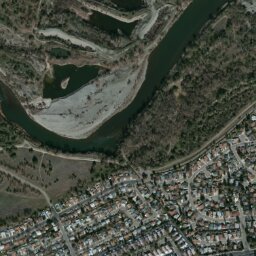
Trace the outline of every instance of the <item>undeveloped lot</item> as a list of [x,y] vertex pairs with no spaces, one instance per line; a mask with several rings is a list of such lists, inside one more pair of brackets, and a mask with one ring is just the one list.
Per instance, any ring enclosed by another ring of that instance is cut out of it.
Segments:
[[6,166],[22,177],[45,190],[49,195],[52,200],[56,200],[65,195],[71,188],[77,184],[78,180],[90,180],[90,170],[93,162],[72,160],[69,160],[44,154],[26,149],[17,149],[16,152],[16,156],[11,157],[8,153],[4,152],[0,152],[0,161],[1,165]]

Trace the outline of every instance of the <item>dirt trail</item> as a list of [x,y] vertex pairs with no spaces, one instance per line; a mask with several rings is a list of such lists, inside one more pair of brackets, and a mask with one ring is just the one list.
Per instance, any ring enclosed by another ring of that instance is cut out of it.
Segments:
[[69,249],[71,255],[74,256],[76,255],[68,237],[64,227],[60,219],[60,218],[51,202],[51,200],[47,193],[40,187],[34,184],[15,173],[6,167],[2,166],[0,166],[0,172],[4,173],[7,175],[9,175],[14,178],[18,180],[23,184],[26,184],[38,191],[42,194],[46,201],[48,205],[51,209],[53,213],[54,216],[58,222],[61,233],[64,240]]

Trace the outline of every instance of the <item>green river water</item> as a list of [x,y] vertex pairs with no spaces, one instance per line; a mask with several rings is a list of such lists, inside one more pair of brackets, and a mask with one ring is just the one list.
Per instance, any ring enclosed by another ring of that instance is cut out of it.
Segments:
[[42,143],[65,151],[76,152],[97,151],[111,153],[115,151],[123,137],[123,131],[129,122],[143,107],[151,98],[156,89],[160,86],[161,82],[180,57],[184,49],[195,34],[197,34],[203,26],[209,19],[210,15],[216,13],[228,0],[194,0],[193,2],[181,16],[155,50],[150,55],[148,68],[146,78],[141,88],[132,103],[124,110],[117,114],[104,124],[92,135],[89,138],[82,140],[67,139],[47,130],[39,125],[29,118],[17,99],[7,86],[0,84],[0,94],[4,99],[1,103],[3,112],[8,120],[14,122],[20,126],[33,138]]
[[[54,78],[53,80],[49,82],[45,82],[43,93],[43,97],[45,98],[49,98],[53,99],[63,97],[68,95],[68,94],[72,93],[80,88],[85,84],[94,78],[96,78],[98,74],[99,68],[100,67],[93,66],[89,66],[77,67],[73,65],[63,65],[65,66],[54,65]],[[66,89],[62,89],[61,87],[61,83],[65,78],[69,78],[69,81]]]

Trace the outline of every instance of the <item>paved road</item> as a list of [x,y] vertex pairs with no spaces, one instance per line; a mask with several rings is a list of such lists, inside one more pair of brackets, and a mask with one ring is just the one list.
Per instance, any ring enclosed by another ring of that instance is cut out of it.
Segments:
[[[70,207],[66,208],[58,213],[57,211],[58,216],[65,214],[66,212],[73,211],[80,208],[83,204],[96,198],[101,196],[101,197],[111,192],[112,191],[114,191],[114,188],[110,188],[112,189],[106,189],[104,192],[98,193],[91,197],[86,198],[82,200],[76,204]],[[14,240],[18,238],[22,237],[27,233],[31,232],[36,229],[45,225],[46,225],[47,221],[48,220],[45,220],[38,223],[34,226],[30,228],[27,229],[27,230],[8,238],[0,239],[0,243],[3,242]],[[131,180],[120,183],[119,185],[129,183],[134,183],[138,182],[134,180]],[[56,211],[56,209],[53,210]],[[54,215],[53,217],[55,217]]]
[[254,256],[256,252],[256,250],[252,250],[246,251],[247,250],[243,251],[237,251],[222,253],[215,254],[212,256]]
[[245,220],[244,212],[242,207],[241,206],[240,202],[239,200],[236,204],[236,207],[237,205],[239,211],[240,227],[241,235],[243,246],[245,250],[249,250],[250,248],[249,244],[248,244],[245,228],[246,225]]
[[237,152],[237,147],[248,145],[248,146],[252,146],[256,144],[256,142],[254,141],[246,143],[242,143],[234,144],[230,143],[230,145],[232,152],[234,155],[239,165],[239,167],[243,167],[242,166],[247,169],[247,171],[251,173],[251,174],[255,176],[254,181],[256,178],[256,171],[250,166],[251,167],[247,167],[240,157]]
[[123,184],[127,184],[131,183],[133,184],[137,183],[137,180],[127,180],[129,181],[122,182],[116,185],[111,188],[105,189],[104,191],[97,193],[90,197],[86,198],[82,200],[76,204],[65,209],[59,212],[59,214],[63,215],[64,214],[67,212],[80,208],[83,204],[94,199],[99,197],[103,197],[103,196],[108,194],[113,191],[114,191],[114,188],[119,186]]
[[190,162],[204,154],[208,147],[214,142],[218,142],[222,140],[226,134],[230,131],[239,123],[244,119],[245,115],[249,113],[254,109],[256,105],[256,101],[254,101],[239,112],[239,114],[230,121],[229,120],[228,124],[215,135],[206,142],[197,150],[196,150],[187,156],[181,158],[170,162],[166,164],[163,166],[155,168],[149,168],[150,171],[160,171],[158,172],[164,171],[178,164],[184,165]]
[[51,202],[51,201],[47,193],[40,187],[34,184],[15,173],[13,173],[13,171],[8,168],[4,166],[0,166],[0,172],[4,173],[7,175],[9,175],[14,178],[18,180],[23,184],[26,184],[38,191],[42,194],[45,199],[47,203],[50,207],[52,211],[54,216],[58,222],[59,223],[59,227],[62,234],[64,240],[69,249],[71,256],[76,256],[76,255],[69,240],[65,230],[60,220],[59,216]]
[[196,176],[201,172],[206,171],[206,167],[205,165],[203,166],[193,173],[193,174],[188,180],[188,200],[191,207],[202,219],[212,222],[223,222],[223,218],[221,219],[210,217],[200,212],[196,207],[194,203],[194,199],[192,195],[192,193],[191,184]]
[[76,256],[76,254],[72,246],[65,229],[63,225],[59,216],[59,215],[54,207],[55,206],[51,206],[52,211],[54,216],[58,222],[61,233],[66,244],[68,248],[71,255],[72,256]]
[[[201,218],[211,222],[218,223],[218,222],[221,223],[224,221],[224,218],[216,218],[208,216],[201,212],[197,209],[194,203],[194,199],[192,195],[192,193],[191,184],[192,184],[195,177],[201,172],[207,172],[206,167],[208,165],[212,163],[214,161],[210,161],[208,164],[203,166],[194,172],[191,177],[187,179],[188,185],[188,200],[192,209],[198,214]],[[234,220],[234,218],[232,217],[228,218],[225,219],[227,220]]]
[[236,147],[236,146],[231,144],[230,147],[232,152],[236,159],[238,163],[238,166],[241,167],[245,164],[242,163],[242,161],[240,157],[237,152]]

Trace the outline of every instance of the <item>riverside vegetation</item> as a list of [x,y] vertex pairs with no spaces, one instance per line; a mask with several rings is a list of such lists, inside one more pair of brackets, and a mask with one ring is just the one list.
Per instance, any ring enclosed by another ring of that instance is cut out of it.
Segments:
[[196,149],[204,142],[216,133],[245,106],[256,99],[256,81],[255,68],[256,50],[255,46],[256,40],[256,16],[250,13],[246,13],[241,5],[233,3],[217,17],[212,17],[211,21],[186,49],[182,57],[163,82],[163,86],[158,90],[148,106],[130,125],[127,136],[121,148],[132,162],[144,166],[157,166],[173,159],[183,156]]
[[14,151],[14,145],[20,142],[21,140],[21,131],[12,124],[11,124],[7,122],[2,118],[0,118],[0,147],[1,147],[8,151],[11,155],[15,154]]

